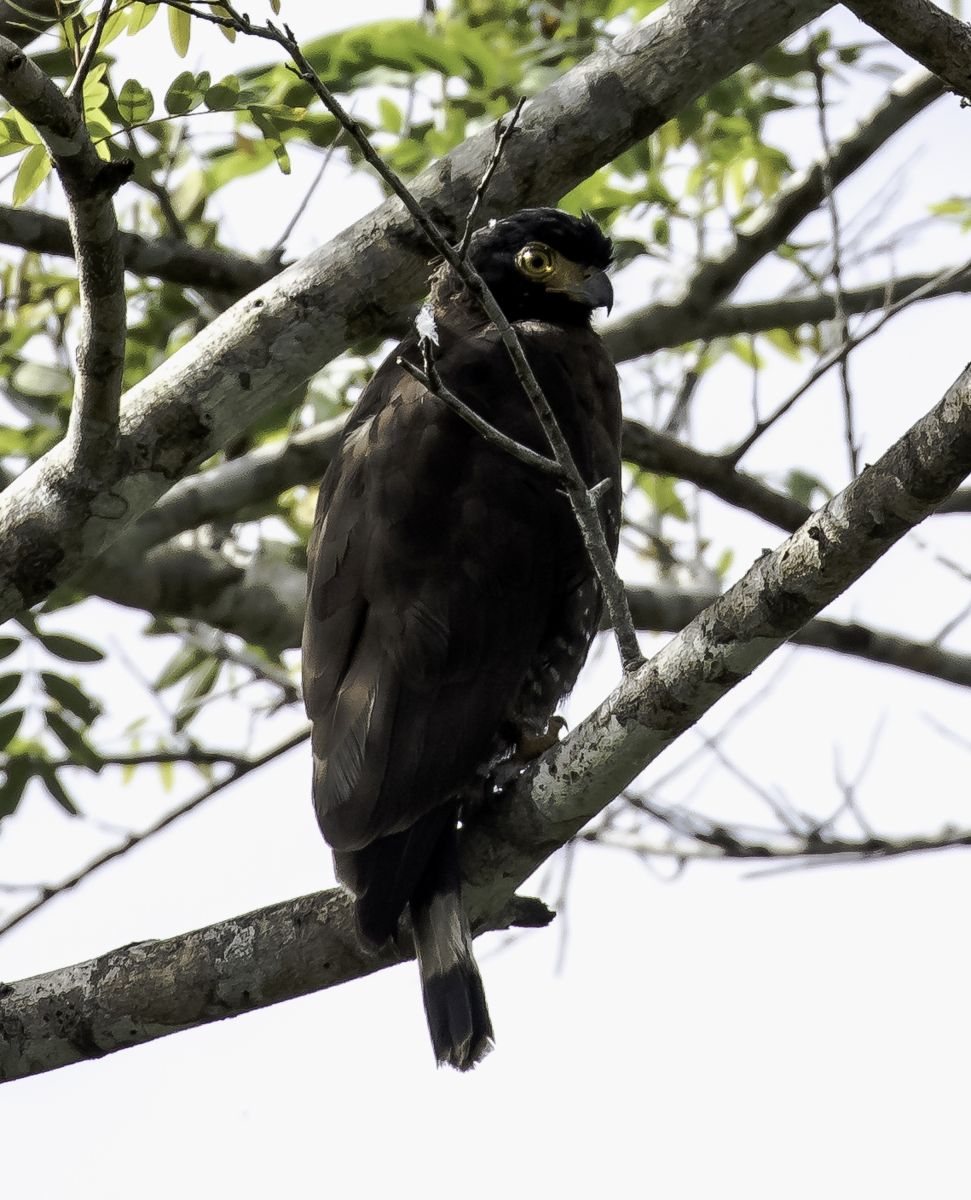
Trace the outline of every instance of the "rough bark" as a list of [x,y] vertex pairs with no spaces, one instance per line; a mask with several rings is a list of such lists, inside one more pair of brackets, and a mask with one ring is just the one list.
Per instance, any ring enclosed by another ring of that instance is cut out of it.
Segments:
[[930,0],[846,0],[846,6],[862,20],[939,77],[952,90],[966,99],[971,99],[971,26],[948,13]]

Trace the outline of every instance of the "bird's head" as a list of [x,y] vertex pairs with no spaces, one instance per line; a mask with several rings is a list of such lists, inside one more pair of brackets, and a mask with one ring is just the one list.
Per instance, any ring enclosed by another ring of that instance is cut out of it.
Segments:
[[523,209],[509,217],[489,222],[472,237],[469,260],[485,281],[509,320],[541,319],[570,324],[586,324],[594,308],[613,306],[613,291],[605,270],[611,261],[612,243],[588,214],[579,219],[554,208]]

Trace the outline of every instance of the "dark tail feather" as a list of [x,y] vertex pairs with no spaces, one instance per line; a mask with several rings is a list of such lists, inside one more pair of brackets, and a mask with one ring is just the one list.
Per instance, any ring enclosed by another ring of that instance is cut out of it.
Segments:
[[411,898],[410,909],[428,1027],[437,1061],[463,1071],[473,1068],[493,1048],[493,1032],[481,978],[473,956],[470,929],[462,904],[455,829],[451,824],[438,843],[417,891]]

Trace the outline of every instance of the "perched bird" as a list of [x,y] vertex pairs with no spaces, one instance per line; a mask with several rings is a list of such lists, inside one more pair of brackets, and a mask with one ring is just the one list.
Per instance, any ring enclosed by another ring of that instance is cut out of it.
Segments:
[[[422,363],[417,332],[400,343],[365,387],[321,486],[308,563],[308,601],[303,643],[303,694],[313,729],[313,794],[319,825],[334,854],[338,877],[353,896],[360,937],[376,948],[396,935],[404,909],[409,909],[432,1045],[439,1061],[465,1071],[491,1050],[493,1033],[462,902],[457,855],[457,825],[464,807],[490,794],[490,771],[525,748],[542,744],[557,704],[573,687],[598,624],[602,599],[571,508],[557,481],[492,443],[413,378],[396,360]],[[613,302],[607,275],[612,245],[592,219],[538,207],[490,223],[473,236],[469,257],[512,324],[588,485],[612,481],[601,506],[608,542],[616,553],[620,511],[620,404],[616,371],[590,321],[592,310]],[[429,304],[435,335],[434,360],[444,386],[496,428],[533,450],[549,454],[549,446],[499,335],[453,269],[445,265],[433,276]]]

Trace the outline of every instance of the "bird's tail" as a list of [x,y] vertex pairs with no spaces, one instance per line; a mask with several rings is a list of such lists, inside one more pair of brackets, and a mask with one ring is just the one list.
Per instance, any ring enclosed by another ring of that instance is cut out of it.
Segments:
[[427,1022],[437,1061],[463,1071],[473,1068],[493,1048],[493,1033],[482,982],[472,951],[472,942],[468,920],[463,907],[458,866],[456,830],[451,822],[437,845],[418,888],[410,900],[410,910]]

